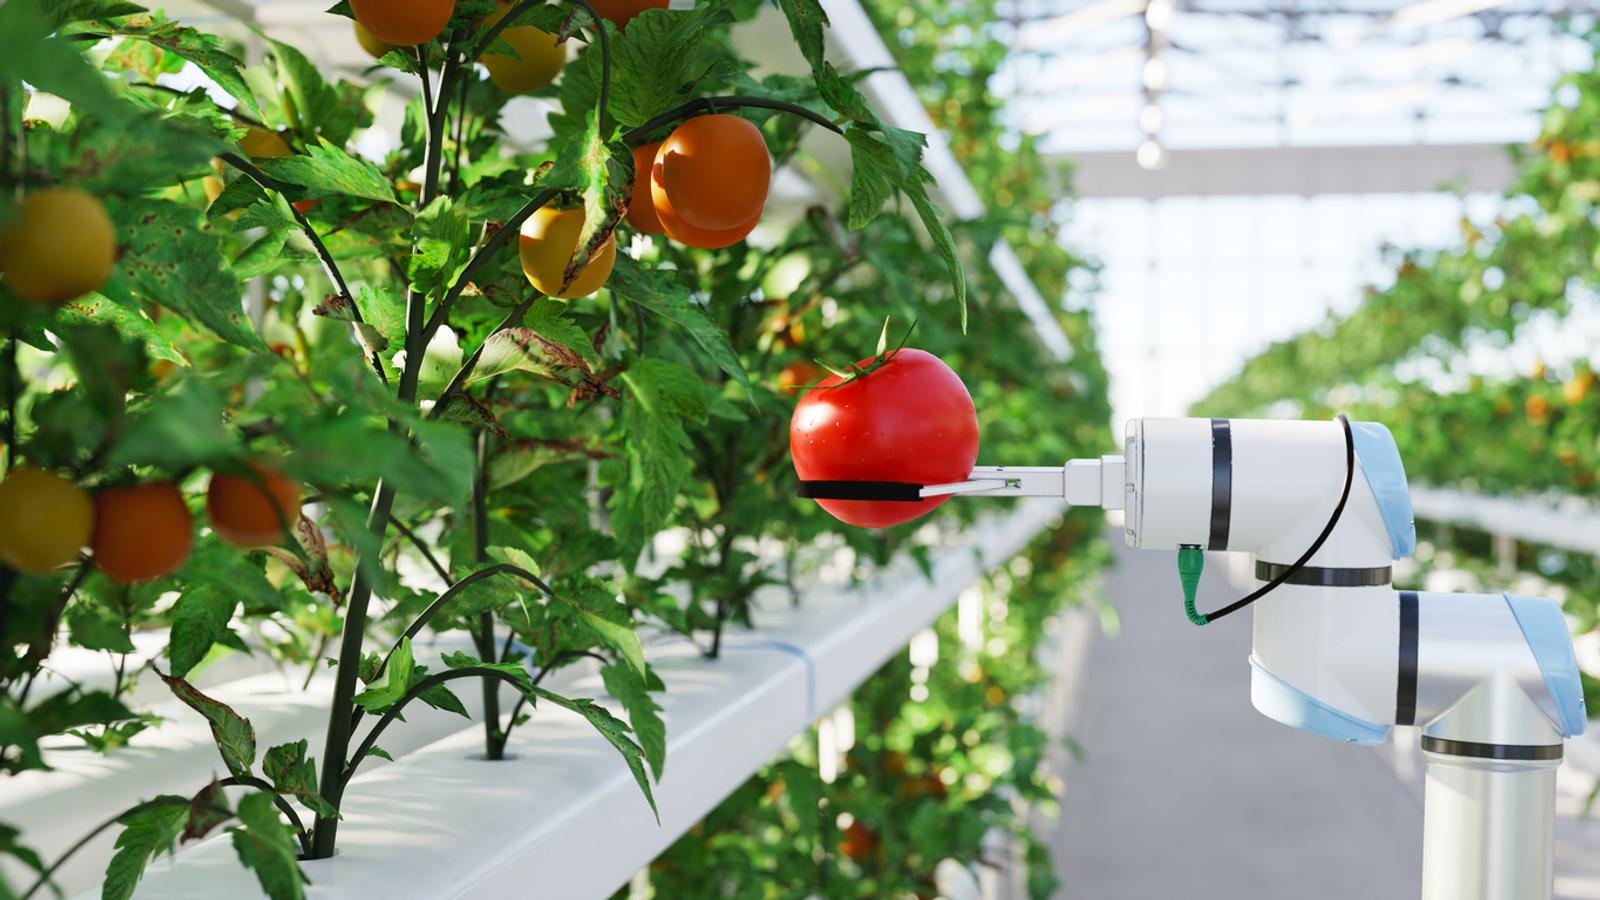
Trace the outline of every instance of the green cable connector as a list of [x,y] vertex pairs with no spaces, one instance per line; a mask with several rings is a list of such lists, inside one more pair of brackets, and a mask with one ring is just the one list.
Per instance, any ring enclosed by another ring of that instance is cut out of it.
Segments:
[[1207,616],[1198,612],[1196,606],[1196,595],[1204,564],[1204,553],[1198,545],[1182,545],[1178,553],[1178,571],[1184,595],[1185,612],[1190,621],[1197,626],[1205,626],[1209,620]]

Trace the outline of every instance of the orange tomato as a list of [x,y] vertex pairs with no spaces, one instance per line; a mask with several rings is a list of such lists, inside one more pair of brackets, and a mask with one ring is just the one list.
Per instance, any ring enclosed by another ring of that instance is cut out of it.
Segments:
[[1583,401],[1595,383],[1596,377],[1592,371],[1586,369],[1581,369],[1564,384],[1563,389],[1564,398],[1569,405],[1578,405]]
[[590,295],[604,285],[611,273],[615,260],[615,236],[608,238],[598,253],[583,267],[570,285],[562,288],[566,269],[579,249],[578,243],[585,220],[585,210],[580,207],[560,211],[548,206],[538,210],[524,222],[520,235],[519,248],[524,273],[534,287],[549,296],[566,299],[573,299]]
[[278,545],[286,538],[285,528],[292,528],[299,517],[300,493],[298,485],[264,464],[252,461],[246,464],[260,482],[245,475],[214,473],[206,496],[206,512],[212,528],[223,540],[245,550]]
[[669,0],[591,0],[590,4],[601,17],[611,21],[621,30],[635,17],[647,9],[664,8],[669,7]]
[[644,234],[661,234],[663,230],[661,221],[656,211],[650,187],[651,173],[660,143],[649,143],[634,148],[632,152],[635,168],[635,173],[626,220],[634,229]]
[[652,190],[659,211],[664,197],[674,216],[693,228],[709,232],[724,232],[746,226],[763,211],[771,176],[771,162],[762,132],[747,120],[726,113],[694,117],[680,124],[660,146],[655,161]]
[[1529,419],[1536,423],[1541,423],[1546,420],[1550,411],[1550,404],[1548,399],[1540,394],[1528,397],[1525,403],[1525,410]]
[[399,46],[410,46],[429,42],[440,35],[448,23],[455,9],[455,0],[350,0],[350,6],[356,20],[380,41]]
[[858,821],[853,821],[845,831],[844,840],[839,843],[838,848],[840,853],[854,860],[862,860],[872,854],[879,846],[879,838],[871,829]]
[[153,482],[130,486],[102,489],[94,497],[94,525],[91,546],[94,564],[111,580],[126,584],[149,581],[176,571],[188,557],[193,541],[193,521],[189,510],[176,486],[169,482]]

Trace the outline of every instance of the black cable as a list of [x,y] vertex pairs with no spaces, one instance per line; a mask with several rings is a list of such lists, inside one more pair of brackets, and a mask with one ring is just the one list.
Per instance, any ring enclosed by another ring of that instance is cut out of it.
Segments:
[[1307,562],[1320,550],[1332,533],[1343,513],[1352,487],[1355,468],[1355,446],[1352,427],[1346,415],[1340,413],[1337,417],[1343,428],[1346,444],[1346,458],[1347,470],[1344,484],[1339,500],[1322,532],[1310,546],[1294,563],[1265,585],[1237,601],[1214,612],[1199,614],[1203,621],[1196,624],[1207,624],[1246,607],[1285,583],[1304,568]]

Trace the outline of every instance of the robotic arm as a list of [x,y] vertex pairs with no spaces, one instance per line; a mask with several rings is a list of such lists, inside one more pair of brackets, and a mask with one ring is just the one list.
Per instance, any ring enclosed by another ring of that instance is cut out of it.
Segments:
[[1390,432],[1377,423],[1151,418],[1130,422],[1124,455],[1072,461],[1059,468],[980,467],[963,483],[922,486],[915,496],[1054,496],[1076,505],[1125,509],[1125,538],[1132,547],[1179,550],[1181,578],[1197,625],[1209,620],[1192,609],[1202,548],[1250,553],[1264,592],[1254,604],[1251,701],[1260,712],[1287,725],[1355,744],[1380,744],[1395,725],[1420,727],[1426,765],[1423,899],[1428,900],[1539,900],[1551,897],[1555,773],[1563,754],[1563,739],[1583,733],[1587,717],[1569,631],[1558,605],[1545,598],[1396,591],[1391,586],[1392,562],[1413,553],[1415,533],[1403,466]]

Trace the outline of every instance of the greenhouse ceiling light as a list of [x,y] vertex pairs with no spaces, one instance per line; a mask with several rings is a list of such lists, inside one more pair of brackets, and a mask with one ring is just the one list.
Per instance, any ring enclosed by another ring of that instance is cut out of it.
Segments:
[[1158,91],[1165,88],[1167,80],[1167,66],[1164,60],[1157,57],[1152,57],[1145,61],[1142,73],[1142,83],[1145,88],[1152,91]]
[[1035,50],[1051,48],[1068,39],[1130,16],[1142,13],[1145,8],[1145,0],[1102,0],[1092,5],[1041,23],[1025,31],[1021,39],[1022,49]]
[[1507,4],[1511,0],[1421,0],[1395,12],[1390,19],[1390,24],[1397,27],[1421,28]]
[[1169,25],[1175,10],[1174,0],[1148,0],[1144,10],[1144,18],[1149,29],[1153,32],[1160,32],[1165,30]]

